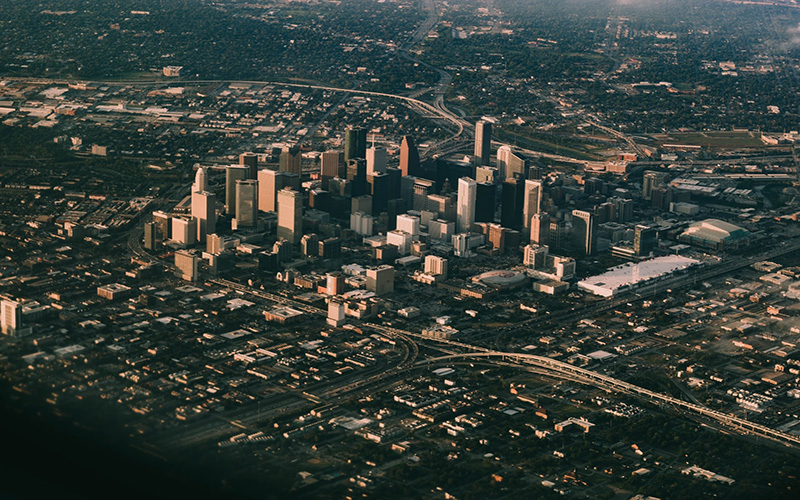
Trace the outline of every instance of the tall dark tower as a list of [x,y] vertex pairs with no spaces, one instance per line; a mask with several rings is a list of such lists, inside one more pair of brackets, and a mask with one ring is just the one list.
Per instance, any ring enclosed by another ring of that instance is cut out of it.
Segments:
[[400,169],[403,176],[414,175],[418,175],[420,164],[420,156],[414,140],[412,136],[404,136],[400,148]]
[[501,225],[508,228],[521,231],[523,223],[524,193],[524,180],[514,178],[508,179],[502,184],[501,203]]
[[253,180],[257,179],[258,161],[258,157],[255,153],[251,152],[246,152],[239,155],[239,164],[248,167],[249,169],[247,178]]
[[496,185],[485,183],[477,183],[476,199],[475,220],[477,222],[494,222],[496,191]]
[[367,140],[367,130],[362,128],[353,127],[349,127],[345,130],[344,159],[345,163],[354,158],[366,158]]
[[366,170],[366,160],[362,158],[358,157],[356,158],[351,158],[347,163],[347,180],[351,182],[351,193],[353,197],[369,194],[370,187],[368,184]]

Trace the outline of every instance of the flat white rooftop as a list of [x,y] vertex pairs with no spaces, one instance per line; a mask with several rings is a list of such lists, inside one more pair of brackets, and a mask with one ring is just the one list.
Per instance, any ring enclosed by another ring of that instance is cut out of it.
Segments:
[[582,289],[601,296],[609,297],[640,284],[659,278],[667,276],[675,272],[700,264],[700,261],[676,255],[670,255],[652,259],[637,263],[628,263],[614,267],[600,275],[590,277],[578,282],[578,287]]

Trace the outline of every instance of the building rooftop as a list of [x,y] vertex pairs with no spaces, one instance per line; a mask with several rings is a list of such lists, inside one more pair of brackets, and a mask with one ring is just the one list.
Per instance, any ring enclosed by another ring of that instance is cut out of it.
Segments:
[[676,271],[682,270],[700,264],[700,261],[676,255],[669,255],[648,260],[638,263],[628,263],[614,267],[602,274],[584,279],[578,283],[578,287],[601,296],[611,296],[638,284],[642,284],[654,279],[668,275]]

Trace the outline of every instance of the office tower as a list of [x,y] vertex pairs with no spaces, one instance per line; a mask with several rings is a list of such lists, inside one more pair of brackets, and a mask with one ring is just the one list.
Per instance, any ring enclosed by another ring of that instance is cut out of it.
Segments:
[[646,171],[643,176],[642,192],[644,200],[650,200],[651,198],[653,188],[664,186],[666,185],[668,174],[664,172],[650,171]]
[[435,182],[429,179],[415,178],[412,188],[412,196],[411,198],[413,210],[421,211],[427,209],[427,202],[428,196],[435,193]]
[[225,209],[227,214],[234,214],[236,203],[236,181],[247,179],[249,172],[249,168],[241,165],[230,165],[226,167],[226,182]]
[[353,158],[347,161],[347,179],[351,184],[351,196],[361,196],[369,193],[369,186],[367,181],[366,160],[362,158]]
[[496,167],[488,166],[477,166],[476,169],[476,182],[481,183],[496,184],[499,180],[499,172]]
[[197,240],[197,219],[190,216],[182,216],[172,217],[172,240],[178,244],[189,245],[195,244]]
[[278,256],[279,263],[288,262],[292,261],[292,243],[286,240],[281,239],[275,242],[272,249],[272,253],[277,254]]
[[315,257],[319,255],[319,240],[317,235],[312,233],[313,234],[307,234],[302,237],[300,242],[301,250],[302,255],[306,257]]
[[366,158],[367,140],[367,130],[362,128],[353,127],[349,127],[345,130],[344,151],[344,161],[347,162],[354,158]]
[[410,233],[396,229],[387,232],[386,239],[387,244],[397,247],[399,255],[407,255],[410,253],[411,245],[413,239]]
[[240,165],[248,167],[248,179],[254,180],[257,178],[258,164],[258,157],[256,153],[250,152],[245,152],[239,155],[239,163]]
[[178,276],[187,281],[196,281],[198,277],[198,263],[199,259],[195,252],[186,250],[180,250],[175,252],[174,263],[178,271]]
[[344,275],[340,272],[332,272],[326,274],[326,294],[331,295],[341,295],[345,290],[345,279]]
[[420,218],[414,215],[403,214],[396,217],[396,230],[405,232],[409,234],[414,238],[418,238],[420,233]]
[[540,212],[543,193],[542,194],[543,189],[541,181],[533,180],[524,180],[524,187],[523,210],[523,229],[530,232],[531,219],[533,215]]
[[533,243],[541,245],[545,245],[549,244],[549,240],[550,218],[548,214],[544,213],[533,214],[531,219],[530,238],[530,243]]
[[372,175],[368,175],[368,182],[370,186],[370,191],[373,201],[373,214],[377,215],[386,211],[390,193],[390,184],[391,180],[388,174],[382,173],[377,173]]
[[549,235],[548,233],[549,242],[548,246],[555,251],[561,250],[564,243],[566,230],[564,221],[556,220],[551,220],[550,222]]
[[385,264],[374,269],[367,269],[366,274],[366,286],[367,290],[372,291],[378,295],[382,295],[394,291],[394,285],[395,269],[391,266]]
[[496,195],[497,190],[494,184],[481,183],[479,182],[476,189],[475,222],[494,222]]
[[602,194],[604,186],[604,182],[600,179],[592,177],[584,180],[584,192],[587,196],[591,196],[597,194]]
[[158,247],[158,228],[155,222],[149,222],[144,224],[144,247],[146,250],[155,251]]
[[650,193],[651,195],[651,207],[662,210],[669,210],[674,196],[675,191],[669,186],[658,186],[652,188]]
[[171,238],[171,217],[166,213],[162,211],[154,211],[152,215],[153,215],[153,221],[157,227],[158,237],[162,240],[160,241],[165,241]]
[[426,209],[436,214],[436,218],[442,219],[450,221],[455,221],[455,204],[452,195],[434,194],[428,195]]
[[424,262],[424,273],[432,275],[441,276],[446,280],[448,273],[448,260],[439,256],[427,255]]
[[272,212],[277,211],[277,195],[279,191],[286,187],[290,187],[295,190],[300,191],[300,179],[299,175],[288,172],[280,172],[265,169],[258,172],[258,210],[266,212]]
[[366,214],[371,215],[373,211],[373,200],[372,196],[368,195],[364,195],[351,198],[351,213],[360,212]]
[[523,180],[514,178],[508,178],[502,183],[501,198],[501,225],[515,230],[521,230],[523,225],[523,211],[525,187]]
[[345,305],[341,298],[337,299],[331,299],[328,303],[328,312],[326,321],[329,326],[335,327],[339,327],[345,324],[346,321],[345,316]]
[[401,191],[402,173],[399,168],[393,167],[387,167],[386,172],[385,172],[389,180],[388,181],[388,194],[387,199],[395,199],[401,197]]
[[199,167],[196,173],[195,180],[192,187],[192,192],[201,191],[207,191],[207,173],[205,167]]
[[197,232],[197,241],[204,242],[207,234],[215,232],[216,224],[216,196],[213,192],[204,191],[200,192],[192,192],[191,216],[196,220]]
[[279,239],[282,238],[294,244],[299,242],[302,235],[302,194],[289,188],[285,188],[278,192],[278,224],[277,235]]
[[308,206],[313,209],[331,213],[331,194],[329,191],[321,189],[312,189],[309,193],[309,202]]
[[428,228],[429,237],[433,240],[438,240],[448,244],[455,231],[455,222],[438,219],[430,222]]
[[330,180],[328,187],[333,196],[337,196],[343,198],[348,198],[352,197],[352,183],[344,178],[334,178]]
[[616,222],[627,222],[633,219],[633,200],[629,199],[613,198],[608,201],[613,202],[615,206]]
[[363,212],[358,211],[356,212],[352,212],[350,216],[350,229],[360,236],[372,236],[374,233],[375,218]]
[[545,268],[548,254],[548,246],[531,243],[524,248],[524,253],[523,264],[527,267],[534,269]]
[[341,258],[341,239],[336,237],[332,237],[321,241],[319,241],[318,249],[319,257],[322,259],[337,259]]
[[655,248],[656,242],[656,232],[655,228],[643,225],[636,225],[634,236],[634,251],[637,256],[649,256]]
[[377,173],[384,173],[387,167],[387,163],[388,159],[387,154],[387,150],[381,146],[374,146],[366,149],[366,172],[368,176]]
[[298,145],[284,147],[279,158],[279,171],[284,172],[290,172],[298,175],[302,175],[302,162],[300,146]]
[[330,150],[322,153],[320,157],[320,172],[323,183],[323,187],[327,187],[326,181],[336,177],[341,177],[340,172],[340,168],[342,156],[342,152],[337,150]]
[[572,238],[574,250],[583,255],[594,255],[596,244],[595,217],[589,212],[577,209],[572,211],[573,220],[572,223]]
[[530,163],[530,159],[520,152],[514,150],[508,145],[498,148],[497,155],[497,167],[499,172],[499,176],[503,179],[521,178],[525,179],[529,177]]
[[413,137],[411,136],[404,136],[401,143],[400,152],[400,170],[403,176],[416,175],[419,173],[420,163],[420,156]]
[[484,120],[480,120],[475,127],[475,135],[474,156],[477,158],[481,165],[488,165],[490,160],[491,148],[492,124]]
[[459,233],[470,232],[475,221],[475,210],[477,183],[472,179],[468,177],[463,177],[458,180],[457,211],[457,230]]
[[239,180],[236,184],[236,201],[235,216],[237,228],[246,227],[254,227],[257,222],[257,214],[259,201],[258,198],[258,180],[247,179],[249,180]]
[[22,326],[21,312],[22,308],[21,304],[15,301],[9,300],[3,300],[0,304],[0,331],[5,335],[14,336],[18,334]]

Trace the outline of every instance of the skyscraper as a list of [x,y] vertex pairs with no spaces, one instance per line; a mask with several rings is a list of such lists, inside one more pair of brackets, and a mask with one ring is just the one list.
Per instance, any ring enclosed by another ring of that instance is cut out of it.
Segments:
[[400,169],[403,176],[412,175],[417,175],[420,167],[420,156],[414,140],[412,136],[404,136],[401,143],[400,152]]
[[531,225],[531,216],[540,212],[542,197],[542,185],[541,181],[533,180],[525,180],[524,182],[525,188],[523,202],[523,229],[529,232]]
[[239,180],[236,184],[236,205],[235,209],[236,227],[251,227],[255,226],[257,221],[258,199],[258,180],[247,179],[249,180]]
[[475,220],[475,211],[477,184],[474,180],[468,177],[463,177],[458,180],[457,215],[457,230],[459,233],[470,232]]
[[205,242],[206,236],[211,233],[215,233],[216,221],[216,194],[206,191],[198,191],[192,193],[191,204],[191,215],[196,221],[196,240],[200,242]]
[[495,184],[483,183],[478,182],[476,186],[475,222],[494,222],[496,194],[497,190]]
[[501,178],[508,179],[518,177],[527,179],[530,166],[530,160],[523,154],[513,150],[509,145],[505,145],[498,148],[497,153],[497,167]]
[[634,251],[637,256],[647,256],[651,254],[655,247],[656,241],[656,231],[654,228],[644,225],[636,225],[634,236]]
[[251,152],[246,152],[239,155],[239,164],[248,167],[248,179],[257,179],[258,163],[258,157],[255,153]]
[[366,149],[366,172],[368,176],[377,173],[383,173],[386,171],[387,163],[387,152],[385,148],[381,146],[374,146]]
[[207,191],[207,173],[205,167],[199,167],[196,173],[195,180],[192,187],[192,192],[201,191]]
[[474,154],[478,159],[481,165],[485,165],[489,164],[491,152],[491,147],[492,125],[489,121],[481,120],[475,125],[475,141]]
[[583,255],[594,255],[596,245],[595,220],[594,216],[589,212],[577,209],[572,211],[573,220],[572,225],[572,239],[574,249]]
[[326,181],[332,178],[339,177],[341,173],[339,169],[341,160],[342,152],[337,150],[330,150],[322,153],[320,161],[320,165],[321,169],[320,173],[323,180],[323,187],[327,187]]
[[225,209],[227,214],[231,214],[235,211],[236,191],[236,181],[247,179],[249,172],[249,167],[238,165],[230,165],[226,167],[226,186]]
[[369,188],[367,178],[366,160],[363,158],[352,158],[347,161],[347,180],[351,182],[351,192],[352,196],[360,196],[369,193]]
[[349,127],[345,130],[344,153],[344,161],[347,162],[354,158],[366,158],[367,138],[367,130],[362,128],[353,127]]
[[279,171],[295,173],[301,176],[302,172],[302,162],[300,146],[298,145],[284,147],[279,158]]
[[530,239],[530,243],[541,245],[549,245],[549,240],[550,218],[548,214],[544,213],[538,213],[531,216]]
[[155,222],[149,222],[144,224],[144,248],[148,250],[156,250],[158,245],[158,228]]
[[285,187],[291,187],[296,190],[300,189],[299,175],[287,172],[279,172],[267,169],[263,169],[258,172],[258,210],[266,212],[272,212],[277,211],[277,195],[279,191]]
[[302,194],[289,188],[284,188],[278,192],[277,202],[278,206],[278,225],[277,234],[278,238],[282,238],[294,244],[299,242],[302,236]]
[[660,187],[666,185],[666,181],[668,176],[667,172],[650,171],[646,171],[643,176],[642,192],[644,200],[651,200],[653,188]]
[[502,183],[501,202],[501,226],[516,230],[522,229],[523,217],[524,183],[521,179],[509,178]]
[[10,300],[3,300],[0,304],[0,330],[3,334],[11,336],[16,336],[21,328],[21,311],[22,307],[20,303]]

